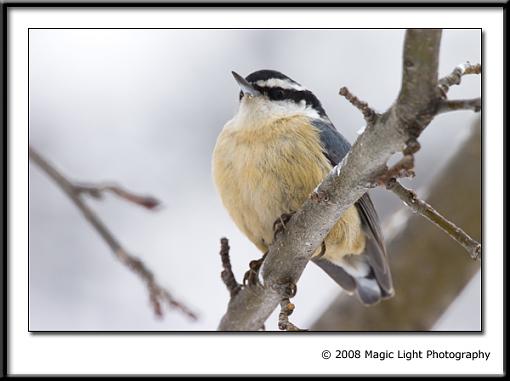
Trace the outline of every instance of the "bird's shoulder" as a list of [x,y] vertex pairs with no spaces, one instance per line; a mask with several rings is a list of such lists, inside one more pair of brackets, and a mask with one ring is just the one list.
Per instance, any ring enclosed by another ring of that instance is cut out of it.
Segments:
[[349,151],[352,145],[347,140],[335,127],[329,119],[320,119],[312,119],[311,122],[314,127],[318,130],[321,142],[324,148],[324,153],[333,166],[337,165]]

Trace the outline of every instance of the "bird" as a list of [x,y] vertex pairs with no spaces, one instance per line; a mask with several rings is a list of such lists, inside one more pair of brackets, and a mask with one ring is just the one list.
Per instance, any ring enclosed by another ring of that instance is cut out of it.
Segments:
[[[281,229],[331,170],[349,152],[351,145],[335,127],[327,115],[318,98],[309,90],[289,77],[276,70],[257,70],[245,78],[236,73],[231,72],[240,88],[238,112],[225,124],[217,139],[212,156],[212,177],[222,202],[235,224],[260,251],[266,254],[275,237],[275,224]],[[342,288],[349,294],[355,294],[363,305],[372,305],[395,294],[388,259],[377,213],[369,195],[365,193],[357,202],[345,211],[313,255],[311,261],[320,267]]]

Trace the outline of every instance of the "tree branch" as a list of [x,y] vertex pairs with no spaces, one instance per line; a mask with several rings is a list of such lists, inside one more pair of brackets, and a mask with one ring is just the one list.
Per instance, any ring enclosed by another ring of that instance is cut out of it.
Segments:
[[[418,213],[409,213],[410,208],[404,208],[385,221],[386,248],[391,260],[391,270],[397,291],[394,297],[367,309],[355,298],[341,292],[310,329],[318,331],[429,331],[480,268],[480,262],[467,259],[462,253],[465,249],[445,234],[439,233],[437,227]],[[472,132],[455,152],[442,169],[425,187],[428,194],[427,201],[460,226],[473,237],[481,238],[481,187],[476,185],[481,184],[481,138],[480,119],[466,130]]]
[[351,93],[347,87],[342,87],[339,92],[339,96],[340,95],[344,97],[354,106],[362,113],[365,120],[369,126],[373,126],[379,116],[366,102],[362,101]]
[[29,146],[29,156],[32,162],[41,168],[64,192],[81,212],[87,221],[93,226],[96,231],[107,244],[119,261],[125,265],[142,279],[148,289],[150,301],[156,316],[161,317],[163,313],[161,306],[162,303],[179,310],[191,319],[196,320],[196,315],[187,307],[182,303],[178,301],[163,287],[157,283],[153,274],[140,259],[128,253],[99,218],[84,202],[81,197],[82,194],[88,194],[94,197],[99,198],[102,192],[110,191],[127,200],[150,209],[159,204],[157,200],[151,197],[138,196],[117,186],[109,185],[98,186],[86,185],[76,185],[72,183],[34,149]]
[[468,62],[458,65],[450,74],[440,79],[438,85],[441,92],[441,97],[446,98],[448,92],[451,86],[460,84],[461,80],[464,75],[475,74],[481,74],[481,65],[477,64],[473,65]]
[[297,283],[307,263],[341,215],[369,189],[386,170],[386,162],[396,152],[403,151],[410,146],[416,147],[415,142],[420,133],[432,120],[437,110],[439,101],[437,87],[438,82],[437,73],[441,31],[432,29],[420,30],[407,30],[404,45],[404,69],[401,90],[396,102],[371,126],[367,126],[340,164],[334,168],[317,188],[315,197],[310,197],[290,220],[282,234],[278,236],[270,248],[262,268],[263,285],[244,288],[229,302],[228,308],[219,325],[219,330],[256,330],[263,326],[264,322],[285,296],[285,285]]
[[222,262],[223,270],[221,274],[221,277],[230,294],[231,297],[233,297],[241,290],[241,285],[238,283],[232,270],[229,253],[230,247],[227,238],[221,238],[220,242],[221,244],[220,254]]
[[118,185],[110,183],[98,184],[74,184],[75,191],[79,194],[86,194],[97,199],[102,199],[103,193],[110,192],[127,201],[138,205],[148,209],[154,209],[160,205],[160,201],[151,196],[143,196],[135,194],[125,189]]
[[[392,191],[403,200],[406,205],[438,226],[465,248],[468,252],[472,259],[480,261],[481,246],[478,242],[474,240],[461,229],[440,214],[428,204],[418,198],[414,192],[404,187],[396,181],[397,178],[406,177],[414,177],[414,153],[418,151],[420,147],[418,141],[413,139],[407,142],[407,147],[403,151],[403,157],[394,165],[379,177],[377,181],[378,185],[385,185],[387,189]],[[451,74],[439,80],[438,85],[441,99],[435,115],[446,112],[463,109],[471,109],[476,112],[481,111],[481,98],[477,98],[468,100],[455,100],[451,101],[446,98],[449,87],[455,84],[460,84],[461,77],[466,74],[479,74],[481,71],[481,64],[472,65],[467,63],[456,67]],[[368,124],[373,120],[374,111],[369,107],[367,103],[362,101],[350,93],[350,91],[345,87],[340,90],[340,95],[342,95],[357,108],[361,111]]]
[[481,112],[481,98],[473,98],[475,99],[455,100],[443,100],[440,104],[438,109],[437,114],[440,114],[453,111],[464,110],[471,110],[475,112]]
[[279,315],[279,319],[278,326],[280,330],[287,331],[307,331],[299,328],[289,321],[289,317],[293,312],[295,308],[294,304],[290,302],[289,298],[283,298],[280,304],[281,310]]
[[[396,179],[404,177],[414,177],[414,152],[419,151],[419,143],[415,140],[411,140],[403,152],[403,157],[395,164],[379,177],[377,181],[378,185],[385,186],[389,190],[393,191],[406,205],[438,226],[466,249],[472,259],[480,261],[481,246],[478,242],[474,240],[461,229],[440,214],[428,204],[418,198],[414,192],[402,186]],[[345,96],[349,101],[363,113],[365,120],[369,123],[367,116],[376,114],[366,103],[360,100],[349,92],[346,88],[342,88],[340,94]],[[453,108],[474,107],[478,112],[481,104],[481,98],[463,101],[456,101],[442,100],[436,114],[443,112],[442,108],[451,104]],[[480,70],[479,64],[467,70],[474,73]],[[458,69],[453,72],[457,73]]]
[[458,227],[443,216],[427,203],[417,197],[416,193],[409,189],[403,186],[394,179],[387,183],[387,188],[395,194],[409,207],[414,211],[425,217],[448,234],[451,237],[464,247],[470,255],[472,259],[480,261],[481,257],[481,245],[460,228]]

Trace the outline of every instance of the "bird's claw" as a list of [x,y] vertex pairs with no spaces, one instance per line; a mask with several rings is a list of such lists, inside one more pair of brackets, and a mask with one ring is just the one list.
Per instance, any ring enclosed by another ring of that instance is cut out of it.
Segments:
[[289,299],[295,297],[295,296],[297,293],[297,286],[295,283],[291,282],[289,282],[286,286],[286,295],[287,295]]
[[258,277],[260,269],[261,268],[265,258],[267,254],[267,251],[260,259],[256,260],[252,260],[249,264],[249,270],[244,274],[243,281],[243,285],[246,286],[251,286],[259,284],[259,279]]
[[285,230],[287,224],[295,213],[296,212],[291,212],[289,213],[283,213],[273,224],[273,228],[274,236],[276,239],[276,236]]

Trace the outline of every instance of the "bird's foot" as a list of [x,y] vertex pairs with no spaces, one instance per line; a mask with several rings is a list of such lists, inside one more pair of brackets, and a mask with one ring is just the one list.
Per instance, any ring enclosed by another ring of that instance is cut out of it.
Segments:
[[284,213],[275,221],[273,225],[273,230],[274,236],[276,239],[276,236],[285,230],[287,224],[296,212],[291,212],[289,213]]
[[249,270],[244,274],[243,283],[244,286],[250,286],[259,284],[259,277],[258,277],[260,269],[261,268],[265,258],[267,254],[267,251],[260,259],[256,260],[252,260],[249,264]]

